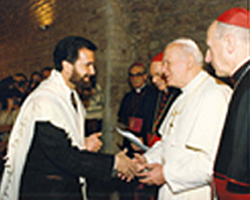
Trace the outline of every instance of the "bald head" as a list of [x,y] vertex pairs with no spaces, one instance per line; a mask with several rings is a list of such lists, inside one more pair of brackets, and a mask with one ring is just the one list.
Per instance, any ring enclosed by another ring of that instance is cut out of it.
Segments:
[[192,40],[187,38],[179,38],[181,39],[177,39],[169,43],[166,48],[171,45],[176,47],[180,49],[183,55],[189,55],[193,57],[196,64],[201,65],[203,64],[203,57],[202,53],[199,48],[197,44]]
[[[208,47],[206,55],[205,61],[213,66],[217,75],[220,76],[231,76],[235,71],[241,62],[245,60],[250,57],[250,29],[248,23],[249,18],[248,13],[250,12],[243,9],[232,9],[227,11],[217,18],[209,27],[207,33],[207,45]],[[239,17],[242,18],[240,21],[234,19],[238,19]]]
[[184,38],[179,39],[175,40],[167,45],[164,52],[163,63],[163,72],[165,75],[169,86],[173,86],[178,88],[182,88],[186,86],[202,69],[203,57],[201,52],[199,48],[195,42],[190,39]]

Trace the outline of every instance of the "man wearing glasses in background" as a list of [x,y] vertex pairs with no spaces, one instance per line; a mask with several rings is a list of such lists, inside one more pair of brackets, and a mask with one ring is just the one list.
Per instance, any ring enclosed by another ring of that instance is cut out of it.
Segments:
[[[155,106],[157,99],[158,91],[147,84],[147,79],[148,77],[146,67],[142,63],[136,62],[130,66],[128,71],[129,79],[129,83],[131,87],[131,91],[125,94],[122,100],[118,114],[118,122],[124,124],[127,130],[131,132],[140,139],[143,143],[147,145],[147,133],[151,132],[154,115]],[[133,181],[132,184],[123,184],[121,191],[121,199],[133,199],[134,190],[138,183],[133,184]],[[139,152],[142,150],[131,142],[124,137],[122,148],[128,148],[128,157],[133,157],[134,152]]]

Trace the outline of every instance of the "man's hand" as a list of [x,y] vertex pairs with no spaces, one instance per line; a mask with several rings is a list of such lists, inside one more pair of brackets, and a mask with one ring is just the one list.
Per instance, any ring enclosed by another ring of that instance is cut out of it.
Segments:
[[135,164],[136,162],[137,168],[137,172],[140,172],[146,169],[146,166],[145,165],[147,162],[146,158],[142,155],[137,153],[136,154],[135,152],[134,157],[132,160]]
[[130,158],[126,156],[127,149],[124,150],[120,152],[115,155],[115,168],[119,173],[120,171],[119,175],[123,180],[126,176],[128,182],[133,179],[135,174],[136,174],[137,170],[136,165]]
[[100,149],[103,143],[102,142],[102,141],[98,138],[102,136],[102,133],[100,132],[98,133],[94,133],[89,136],[90,137],[85,138],[85,145],[87,150],[93,152],[98,152]]
[[147,160],[146,159],[143,155],[136,153],[134,155],[133,161],[139,164],[143,165],[147,163]]
[[142,172],[137,174],[137,175],[140,179],[139,178],[139,182],[149,185],[155,185],[159,186],[164,184],[165,182],[166,184],[165,178],[163,172],[163,167],[162,165],[157,163],[152,163],[154,164],[146,164],[144,165],[147,170],[145,170]]

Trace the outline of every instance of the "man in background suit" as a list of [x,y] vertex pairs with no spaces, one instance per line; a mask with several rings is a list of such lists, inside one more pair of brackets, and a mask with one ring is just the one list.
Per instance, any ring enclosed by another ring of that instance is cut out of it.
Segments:
[[[157,90],[148,84],[147,81],[148,76],[146,68],[142,63],[136,62],[128,68],[129,83],[131,87],[131,91],[125,94],[122,100],[118,114],[118,122],[119,122],[125,125],[126,129],[133,133],[137,137],[146,145],[148,145],[147,140],[147,134],[151,132],[157,95],[158,95]],[[135,196],[135,192],[139,183],[136,181],[132,181],[130,184],[118,182],[118,189],[120,193],[120,200],[130,200],[128,199],[134,200],[136,195]],[[128,149],[128,156],[132,158],[136,152],[140,154],[141,149],[137,146],[129,141],[128,139],[124,138],[123,145],[122,147]],[[144,199],[150,198],[150,194],[143,193]]]
[[[147,145],[147,135],[151,130],[153,120],[156,101],[158,93],[156,89],[150,86],[147,82],[147,76],[148,78],[146,67],[142,63],[136,62],[129,67],[128,71],[129,79],[129,83],[131,87],[131,91],[125,94],[123,98],[119,109],[118,116],[118,122],[123,123],[126,127],[126,129],[130,131],[137,137],[145,144]],[[142,150],[125,138],[123,144],[123,148],[128,148],[128,154],[131,158],[135,152],[139,152]]]

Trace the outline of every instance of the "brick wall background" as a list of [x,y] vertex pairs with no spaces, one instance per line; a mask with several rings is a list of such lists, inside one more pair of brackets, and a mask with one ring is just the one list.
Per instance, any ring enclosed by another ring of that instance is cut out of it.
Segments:
[[[135,61],[140,61],[148,66],[152,57],[157,53],[163,50],[166,44],[173,39],[180,37],[190,37],[198,42],[203,52],[206,50],[205,40],[207,27],[220,13],[229,8],[237,6],[244,7],[249,9],[250,4],[249,0],[146,0],[49,0],[45,1],[37,0],[2,0],[0,3],[0,79],[19,72],[23,72],[29,77],[34,70],[40,71],[44,67],[49,66],[53,66],[52,59],[52,55],[55,44],[62,38],[68,35],[79,35],[84,36],[93,41],[100,48],[96,54],[96,61],[98,73],[98,81],[102,87],[105,95],[105,104],[103,138],[105,145],[104,151],[109,152],[117,151],[115,143],[121,140],[114,132],[114,128],[116,123],[116,114],[118,110],[120,102],[123,96],[129,89],[127,82],[127,69],[129,65]],[[35,15],[35,10],[41,8],[43,4],[48,4],[52,7],[54,20],[50,27],[44,31],[37,27],[41,25]]]

